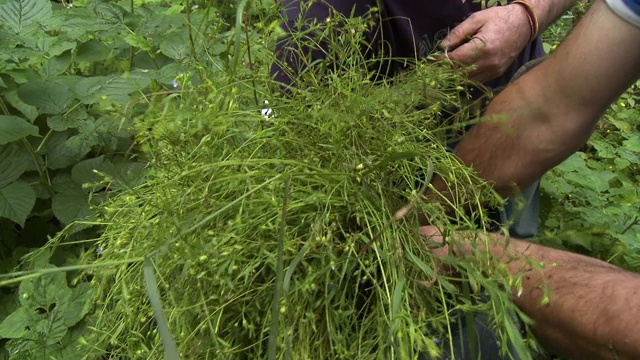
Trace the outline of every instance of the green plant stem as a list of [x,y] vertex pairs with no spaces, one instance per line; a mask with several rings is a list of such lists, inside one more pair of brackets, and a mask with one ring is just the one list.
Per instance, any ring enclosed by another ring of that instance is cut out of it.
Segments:
[[23,144],[30,154],[35,165],[36,165],[37,171],[40,177],[40,181],[47,191],[52,198],[55,194],[53,189],[45,167],[42,163],[41,159],[28,141],[24,138],[20,139],[22,144]]
[[[254,67],[252,59],[250,38],[248,33],[249,23],[248,15],[245,11],[244,17],[245,27],[245,32],[244,30],[247,46],[247,52],[249,65],[249,69],[252,71],[254,70],[253,67]],[[257,89],[255,79],[255,77],[251,77],[254,99],[257,107],[259,104],[257,93]],[[262,121],[260,128],[262,131]]]
[[283,283],[284,279],[283,274],[283,261],[284,241],[286,226],[286,218],[289,196],[291,178],[290,177],[286,179],[283,199],[283,203],[279,231],[278,250],[276,264],[276,274],[275,289],[273,297],[272,310],[271,326],[269,334],[268,349],[268,354],[269,360],[275,360],[276,357],[280,308],[280,302],[283,291]]
[[191,55],[195,62],[198,63],[198,59],[193,35],[193,32],[191,20],[191,13],[190,0],[185,0],[185,13],[187,24],[188,33],[189,41],[190,45]]
[[92,264],[68,266],[53,268],[40,269],[28,271],[19,271],[8,274],[0,274],[0,279],[5,278],[11,278],[8,280],[0,281],[0,287],[16,284],[26,280],[35,278],[52,273],[91,269],[100,267],[111,266],[124,265],[138,262],[142,262],[145,258],[139,257],[135,258],[108,262],[96,264]]
[[636,216],[625,228],[621,233],[621,235],[623,235],[634,226],[638,224],[640,219]]
[[240,58],[241,36],[242,21],[244,10],[248,1],[249,0],[242,0],[238,6],[236,15],[235,32],[235,36],[234,47],[235,45],[233,63],[229,73],[229,78],[233,79],[239,63]]
[[1,96],[0,98],[0,109],[2,110],[5,115],[10,116],[10,113],[3,100]]
[[169,328],[167,319],[163,312],[161,299],[156,280],[154,267],[150,259],[148,257],[144,259],[143,271],[145,283],[151,307],[152,307],[160,335],[164,346],[165,354],[165,358],[169,360],[180,360],[175,342],[172,336]]

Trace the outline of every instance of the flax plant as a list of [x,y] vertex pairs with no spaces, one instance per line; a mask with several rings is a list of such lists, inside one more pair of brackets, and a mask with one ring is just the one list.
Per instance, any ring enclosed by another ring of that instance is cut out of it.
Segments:
[[[100,300],[89,341],[96,353],[111,358],[165,359],[167,343],[175,343],[179,357],[186,359],[387,359],[433,358],[452,351],[451,332],[466,318],[457,314],[484,313],[501,336],[504,350],[512,342],[523,359],[528,357],[527,346],[513,320],[518,313],[507,290],[516,282],[490,255],[479,251],[473,261],[450,257],[436,260],[417,231],[419,212],[444,229],[474,229],[489,223],[484,207],[500,203],[490,188],[445,150],[448,137],[475,119],[465,93],[466,80],[447,64],[410,63],[403,73],[391,79],[376,77],[383,59],[362,55],[367,18],[309,25],[308,31],[291,39],[312,46],[310,32],[323,35],[321,47],[332,63],[311,64],[295,81],[296,90],[277,95],[263,91],[260,95],[270,100],[275,116],[265,119],[253,99],[256,82],[260,89],[279,89],[263,75],[250,78],[233,70],[233,79],[219,72],[195,87],[185,83],[180,95],[163,99],[137,121],[139,147],[149,161],[145,182],[111,198],[102,211],[103,236],[99,239],[100,255],[86,255]],[[421,199],[435,173],[447,180],[458,196],[448,204],[456,211],[447,213],[444,206]],[[169,329],[169,339],[157,331],[159,321]],[[398,210],[409,205],[412,210],[403,216],[393,218]],[[124,260],[148,258],[116,267],[108,265]],[[163,318],[154,313],[151,303],[162,305]],[[443,266],[456,267],[458,276],[439,270]],[[451,124],[450,109],[458,109],[454,115],[463,122]],[[155,276],[152,292],[148,291],[150,270]]]

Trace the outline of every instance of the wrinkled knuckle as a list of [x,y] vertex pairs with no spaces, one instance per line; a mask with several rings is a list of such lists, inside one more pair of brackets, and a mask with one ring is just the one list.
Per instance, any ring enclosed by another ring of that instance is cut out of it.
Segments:
[[450,31],[450,35],[451,35],[454,37],[461,38],[465,36],[465,35],[460,27],[456,27]]

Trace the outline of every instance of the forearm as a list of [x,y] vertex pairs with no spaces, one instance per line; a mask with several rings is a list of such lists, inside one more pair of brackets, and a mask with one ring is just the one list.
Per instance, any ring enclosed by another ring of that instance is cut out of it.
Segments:
[[538,18],[539,26],[539,32],[541,33],[547,29],[552,24],[563,14],[571,8],[578,0],[530,0],[529,2],[533,8]]
[[[513,289],[515,304],[534,321],[533,330],[540,341],[560,355],[578,359],[640,359],[640,323],[636,315],[640,312],[640,275],[627,272],[601,261],[576,254],[511,239],[507,248],[502,237],[494,235],[491,247],[492,253],[506,263],[513,276],[523,275],[522,289]],[[528,257],[533,261],[544,264],[544,269],[532,269],[522,255]],[[548,295],[548,304],[542,304],[546,289]]]
[[[640,30],[617,17],[599,0],[560,47],[548,59],[515,82],[496,97],[489,107],[486,114],[489,120],[476,125],[463,139],[454,151],[462,162],[473,167],[484,179],[494,183],[495,189],[504,196],[509,196],[515,187],[525,188],[550,168],[558,164],[585,143],[599,118],[609,105],[640,76],[640,48],[637,40],[640,35]],[[433,185],[439,190],[443,190],[444,184],[440,182]]]

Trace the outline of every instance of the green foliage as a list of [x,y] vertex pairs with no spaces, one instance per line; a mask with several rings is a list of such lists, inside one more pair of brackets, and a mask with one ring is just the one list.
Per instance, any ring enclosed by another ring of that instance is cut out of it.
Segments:
[[9,354],[8,359],[44,359],[48,358],[65,359],[81,358],[83,354],[83,348],[81,338],[86,326],[84,319],[91,309],[93,304],[93,293],[88,283],[82,282],[70,288],[66,276],[66,272],[58,271],[56,267],[40,260],[36,267],[39,272],[35,276],[21,282],[17,296],[18,304],[9,309],[2,309],[2,322],[0,322],[0,338],[7,339],[5,347]]
[[[87,262],[93,265],[100,301],[94,331],[87,338],[95,347],[92,356],[151,358],[158,359],[171,355],[161,345],[176,343],[180,357],[198,359],[257,358],[314,358],[323,359],[412,358],[420,352],[434,355],[449,351],[451,327],[458,325],[451,314],[458,310],[488,314],[501,337],[502,345],[513,342],[522,358],[529,358],[527,347],[514,322],[517,309],[510,300],[510,284],[519,283],[483,251],[476,254],[477,262],[450,257],[443,261],[462,269],[465,277],[436,276],[433,256],[418,233],[415,212],[397,221],[389,221],[396,211],[409,203],[430,214],[434,223],[445,224],[445,215],[440,207],[416,200],[435,171],[460,190],[454,206],[469,203],[478,208],[473,217],[461,211],[455,215],[461,227],[472,228],[489,220],[479,204],[498,201],[492,191],[442,147],[449,124],[442,121],[443,108],[464,107],[463,78],[448,68],[422,64],[393,81],[372,83],[367,60],[361,54],[362,38],[345,34],[361,34],[366,22],[354,18],[340,36],[330,24],[317,30],[331,36],[327,49],[344,54],[330,67],[320,63],[299,79],[298,90],[291,98],[269,97],[277,116],[265,120],[254,99],[266,96],[253,91],[268,88],[269,83],[259,76],[240,81],[235,69],[198,85],[183,80],[181,97],[168,97],[137,119],[140,148],[151,161],[146,182],[112,197],[102,210],[104,232],[99,241],[102,256],[86,255]],[[484,295],[492,300],[490,307],[478,299]],[[130,265],[114,268],[109,265],[125,261]],[[433,339],[442,339],[442,348]]]
[[[273,1],[80,0],[59,4],[43,0],[0,0],[0,248],[0,286],[21,284],[0,294],[0,358],[20,359],[175,358],[174,345],[182,358],[209,359],[236,357],[349,358],[408,358],[420,351],[433,354],[450,351],[446,341],[439,347],[433,339],[448,339],[453,327],[466,320],[451,316],[457,311],[488,314],[505,349],[510,341],[525,360],[534,344],[522,338],[513,320],[517,311],[507,290],[520,282],[484,252],[475,253],[476,262],[447,257],[443,263],[461,269],[461,278],[434,273],[434,258],[417,233],[415,213],[391,222],[395,211],[409,204],[430,215],[433,222],[448,227],[441,208],[416,201],[434,171],[462,190],[456,204],[471,203],[478,212],[453,214],[460,227],[473,229],[488,221],[480,203],[500,203],[488,187],[439,146],[453,127],[440,121],[444,109],[463,108],[458,119],[472,119],[461,92],[464,80],[446,68],[420,64],[393,82],[372,83],[371,64],[360,52],[368,19],[350,19],[343,34],[330,26],[311,29],[327,40],[331,66],[320,62],[298,80],[298,89],[291,98],[272,97],[274,86],[265,77],[278,24]],[[640,269],[640,237],[637,229],[639,175],[638,86],[634,87],[615,104],[586,148],[550,173],[543,181],[545,243],[608,259],[636,270]],[[545,47],[552,49],[586,8],[581,3],[545,36]],[[66,227],[47,244],[51,257],[27,255],[29,249]],[[277,116],[268,120],[259,115],[261,98],[269,98]],[[104,232],[96,242],[97,232],[86,227],[98,225]],[[304,35],[291,41],[304,42]]]
[[[21,269],[20,260],[31,248],[41,246],[64,227],[66,234],[64,248],[56,249],[51,262],[59,266],[74,262],[90,245],[100,229],[93,228],[96,210],[108,198],[122,189],[134,186],[143,179],[147,159],[140,157],[133,139],[132,119],[143,114],[161,98],[179,94],[181,78],[196,82],[202,81],[200,68],[225,68],[231,46],[230,26],[215,15],[216,9],[210,5],[201,9],[163,1],[78,1],[60,4],[46,0],[0,0],[0,271],[4,274]],[[55,283],[61,292],[48,294],[55,302],[55,307],[40,306],[48,313],[31,313],[40,300],[21,299],[24,286],[41,286],[29,280],[3,294],[2,304],[16,304],[2,310],[3,330],[0,341],[14,358],[80,358],[76,341],[86,329],[75,322],[86,315],[77,309],[77,297],[86,293],[86,285],[78,285],[69,290],[62,286],[63,275],[46,275],[38,280]],[[66,317],[65,309],[72,309],[81,317],[76,320]],[[42,264],[31,271],[48,271],[49,267]],[[17,279],[2,281],[2,285],[18,283]],[[30,323],[28,331],[22,326],[25,321]],[[35,328],[36,315],[41,317]]]
[[[65,6],[45,0],[16,0],[0,4],[0,112],[0,156],[0,164],[16,163],[17,152],[27,166],[20,166],[21,172],[13,171],[12,182],[3,182],[0,192],[4,194],[0,211],[3,233],[12,228],[4,218],[25,228],[38,217],[45,217],[64,226],[92,214],[100,196],[92,196],[97,191],[103,197],[114,190],[106,184],[102,186],[84,186],[98,179],[90,174],[92,170],[105,170],[102,175],[125,182],[138,176],[130,171],[141,168],[131,165],[134,157],[130,119],[143,113],[159,94],[166,95],[178,87],[176,80],[183,76],[199,81],[197,71],[187,74],[187,65],[194,63],[196,53],[200,54],[198,66],[220,68],[226,62],[210,55],[212,39],[214,55],[228,53],[228,46],[219,47],[223,39],[229,39],[228,26],[214,15],[214,8],[179,11],[186,8],[165,1],[133,2],[94,1]],[[94,168],[72,177],[73,185],[68,180],[75,166],[83,161],[92,159],[100,163],[110,163],[106,170]],[[25,188],[24,183],[30,184],[32,191]],[[40,241],[47,239],[43,233]],[[32,200],[35,191],[37,201]]]
[[546,241],[613,262],[624,267],[640,271],[640,231],[638,214],[640,209],[640,171],[640,136],[638,131],[640,112],[634,104],[639,100],[637,91],[640,83],[636,83],[612,106],[603,119],[598,129],[585,148],[551,171],[542,184],[546,202],[546,212],[543,222],[549,238],[556,238],[553,242],[548,238]]

